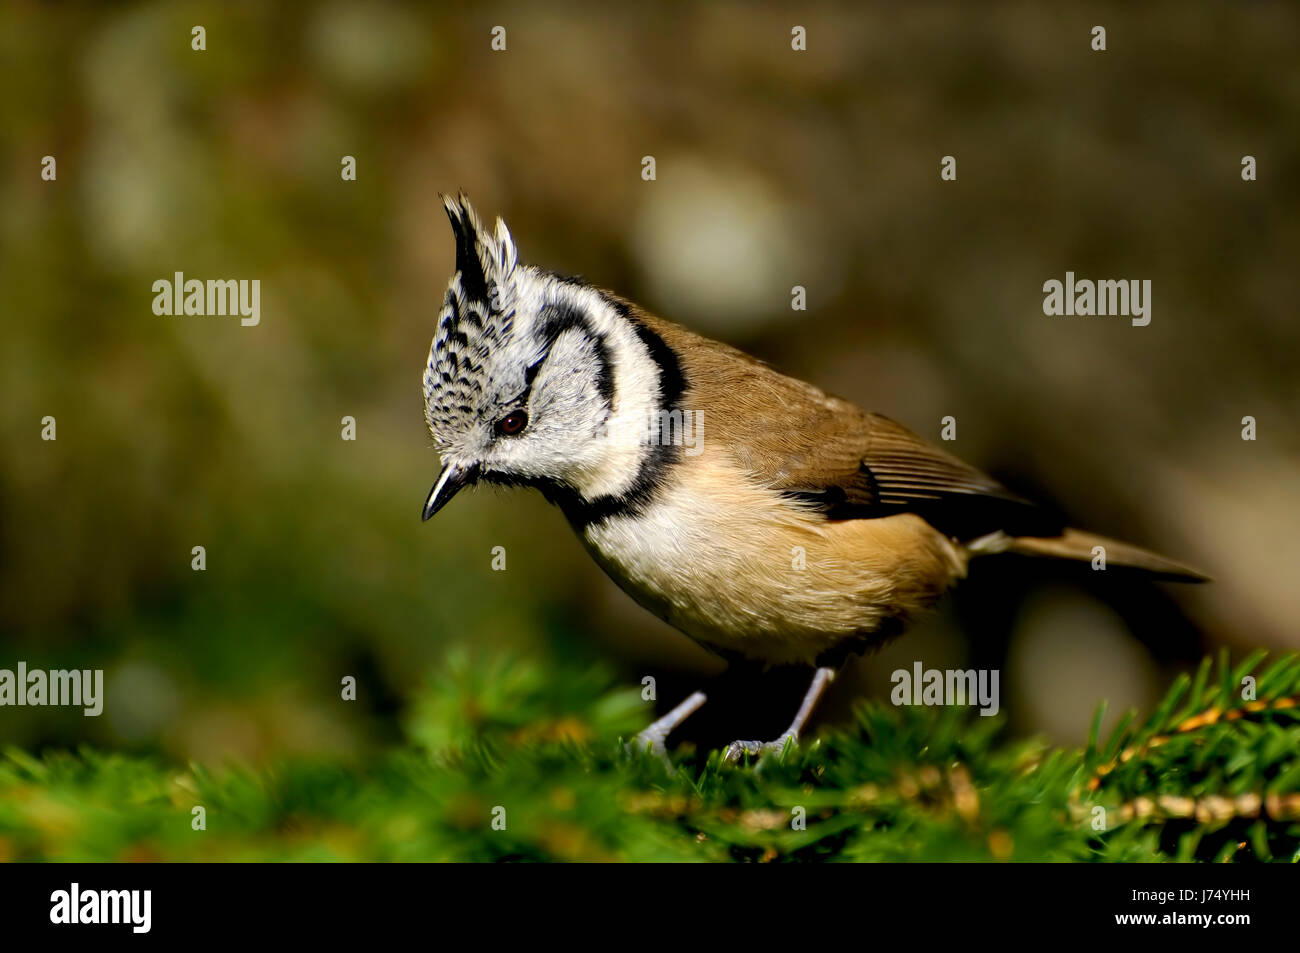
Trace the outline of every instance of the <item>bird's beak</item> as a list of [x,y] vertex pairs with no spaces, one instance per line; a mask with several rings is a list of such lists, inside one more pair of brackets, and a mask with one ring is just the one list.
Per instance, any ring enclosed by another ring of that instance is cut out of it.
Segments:
[[475,482],[479,473],[479,466],[475,464],[464,466],[447,463],[429,494],[423,508],[422,521],[427,521],[452,499],[462,488]]

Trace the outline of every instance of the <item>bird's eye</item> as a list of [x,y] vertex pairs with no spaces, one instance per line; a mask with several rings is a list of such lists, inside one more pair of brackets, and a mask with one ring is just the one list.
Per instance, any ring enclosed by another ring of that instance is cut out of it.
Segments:
[[497,422],[496,429],[499,434],[507,436],[517,435],[524,430],[528,422],[528,414],[522,410],[515,410],[508,414]]

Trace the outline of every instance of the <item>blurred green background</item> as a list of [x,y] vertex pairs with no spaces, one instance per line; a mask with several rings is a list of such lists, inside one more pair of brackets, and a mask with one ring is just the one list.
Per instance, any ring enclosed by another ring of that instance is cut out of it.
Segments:
[[[0,313],[3,317],[0,489],[0,667],[103,667],[107,698],[102,718],[54,708],[0,710],[0,740],[34,748],[82,743],[212,761],[305,752],[349,755],[395,737],[412,699],[451,648],[610,664],[631,686],[654,674],[668,703],[720,666],[641,610],[600,574],[556,513],[531,493],[468,493],[427,526],[417,514],[439,465],[423,423],[418,382],[454,254],[438,193],[466,189],[485,217],[505,216],[527,261],[577,274],[938,439],[942,416],[958,418],[957,454],[1068,513],[1074,524],[1149,545],[1215,577],[1203,588],[1154,585],[1012,560],[989,562],[904,639],[839,681],[824,717],[836,720],[858,690],[883,694],[896,667],[997,666],[1013,730],[1077,743],[1097,700],[1146,706],[1173,674],[1214,646],[1300,648],[1300,503],[1297,352],[1300,10],[1290,5],[801,5],[797,14],[730,3],[648,9],[191,3],[17,4],[0,7]],[[1041,284],[1070,270],[1081,277],[1151,279],[1153,321],[1043,317]],[[152,283],[179,270],[189,277],[260,279],[262,321],[154,315]],[[777,676],[701,723],[722,740],[786,723],[802,685]],[[940,182],[941,156],[957,157],[958,181]],[[1241,181],[1241,156],[1257,157],[1259,181]],[[808,311],[790,311],[794,284],[807,287]],[[345,675],[359,679],[358,701],[339,700]],[[1107,27],[1107,51],[1090,50],[1092,25]],[[807,52],[790,50],[793,25],[807,27]],[[1258,419],[1258,441],[1241,440],[1242,416]],[[57,181],[41,181],[42,156],[57,157]],[[641,180],[642,156],[656,156],[658,180]],[[57,441],[40,440],[43,416],[57,418]],[[357,181],[340,179],[342,156],[356,157]],[[357,419],[355,443],[339,438],[344,415]],[[507,51],[489,48],[495,25],[506,27]],[[207,571],[190,569],[195,545],[207,548]],[[491,571],[494,546],[506,547],[507,571]],[[191,50],[192,26],[206,28],[206,51]]]

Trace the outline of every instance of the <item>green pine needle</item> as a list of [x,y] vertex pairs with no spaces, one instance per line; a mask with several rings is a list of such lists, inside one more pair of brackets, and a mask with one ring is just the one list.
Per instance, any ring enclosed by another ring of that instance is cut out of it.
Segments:
[[[1300,659],[1287,655],[1246,683],[1265,655],[1257,651],[1232,668],[1226,656],[1176,680],[1149,718],[1130,711],[1104,739],[1100,705],[1084,750],[1002,739],[1000,719],[973,717],[967,709],[897,708],[871,701],[858,706],[853,724],[742,767],[723,764],[719,752],[673,751],[671,768],[654,756],[625,753],[623,744],[652,714],[636,689],[618,688],[602,670],[563,670],[519,660],[453,657],[410,708],[407,745],[355,765],[299,757],[263,769],[188,767],[90,750],[33,755],[11,748],[0,759],[0,860],[286,860],[977,861],[1000,860],[1095,861],[1296,860],[1300,852]],[[206,830],[195,830],[195,806],[204,808]]]

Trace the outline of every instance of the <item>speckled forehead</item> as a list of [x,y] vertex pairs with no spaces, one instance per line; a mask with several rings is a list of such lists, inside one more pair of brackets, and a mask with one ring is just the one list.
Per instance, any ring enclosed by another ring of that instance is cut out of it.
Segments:
[[465,196],[444,200],[455,240],[456,266],[440,311],[423,378],[426,419],[436,441],[445,444],[455,433],[468,431],[489,397],[506,383],[497,379],[510,365],[492,358],[507,349],[516,333],[516,280],[520,275],[516,246],[503,222],[498,220],[494,234],[485,230]]

